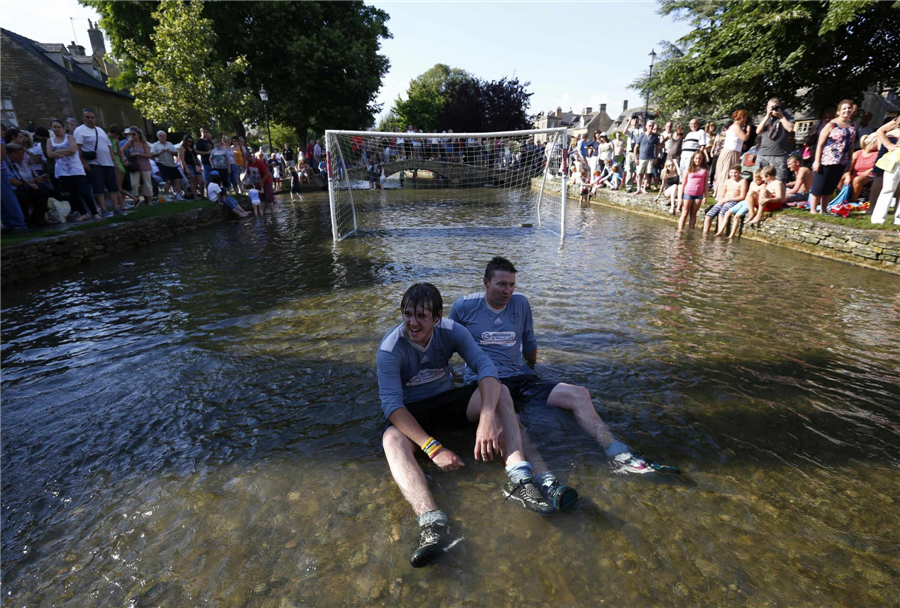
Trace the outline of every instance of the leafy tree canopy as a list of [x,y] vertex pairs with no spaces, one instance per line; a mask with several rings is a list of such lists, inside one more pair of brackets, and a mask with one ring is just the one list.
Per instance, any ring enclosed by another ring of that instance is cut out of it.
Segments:
[[503,79],[496,81],[480,80],[464,70],[437,63],[435,66],[411,81],[405,100],[399,97],[389,114],[379,123],[379,129],[385,131],[398,130],[403,131],[410,124],[426,132],[434,132],[451,129],[456,132],[494,131],[524,129],[530,128],[530,118],[527,112],[530,104],[531,93],[527,92],[528,82],[520,83],[518,79]]
[[[657,104],[665,115],[685,111],[722,115],[740,108],[753,112],[761,111],[769,97],[778,96],[786,107],[820,109],[834,105],[842,98],[862,99],[865,89],[877,83],[884,88],[898,88],[900,78],[900,2],[879,2],[872,0],[849,0],[842,2],[784,0],[761,2],[743,2],[739,0],[660,0],[660,13],[691,22],[695,29],[675,43],[665,43],[650,84],[651,104]],[[647,88],[647,74],[632,83],[631,88],[643,92]]]
[[[232,75],[232,87],[255,100],[244,118],[251,122],[262,123],[263,114],[257,91],[264,85],[269,94],[268,110],[272,119],[293,129],[304,139],[309,128],[321,131],[327,128],[364,128],[370,126],[379,107],[374,100],[389,65],[388,59],[379,53],[382,39],[392,37],[386,26],[387,13],[359,2],[280,2],[274,1],[240,2],[207,1],[202,3],[202,17],[209,20],[216,35],[214,42],[207,42],[210,61],[226,67],[243,58],[247,61],[243,70]],[[161,26],[155,15],[159,2],[79,0],[82,4],[93,7],[101,16],[99,25],[110,39],[112,55],[123,68],[117,86],[135,86],[148,61],[146,53],[158,58],[160,67],[165,67],[166,58],[152,34]]]
[[157,52],[152,54],[147,47],[135,45],[130,41],[124,41],[125,47],[140,64],[136,81],[132,87],[136,107],[154,122],[166,124],[177,130],[189,131],[200,125],[208,125],[217,118],[240,115],[249,107],[251,102],[247,93],[233,86],[234,78],[246,69],[246,59],[240,55],[227,64],[216,61],[211,50],[218,40],[210,20],[202,17],[202,4],[198,2],[184,2],[169,0],[160,3],[152,16],[158,24],[150,36]]

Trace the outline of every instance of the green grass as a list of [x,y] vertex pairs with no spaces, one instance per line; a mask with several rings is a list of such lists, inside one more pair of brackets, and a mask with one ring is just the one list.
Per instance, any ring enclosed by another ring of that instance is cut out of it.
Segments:
[[808,210],[791,208],[781,210],[775,213],[783,213],[795,217],[804,218],[810,220],[816,220],[853,228],[869,230],[892,230],[897,231],[898,227],[889,222],[881,224],[875,224],[871,223],[871,215],[866,215],[862,212],[854,213],[852,211],[849,217],[845,218],[831,214],[827,214],[823,215],[819,214],[814,215],[810,214]]
[[[66,223],[67,228],[63,230],[55,229],[18,234],[5,234],[0,237],[0,247],[5,247],[41,238],[58,236],[75,231],[89,231],[116,223],[132,222],[148,218],[170,216],[196,209],[216,206],[213,202],[205,199],[197,200],[173,201],[150,206],[142,205],[136,209],[128,211],[126,215],[116,216],[100,221],[92,221],[76,224]],[[249,203],[249,198],[239,194],[236,198],[241,202]]]

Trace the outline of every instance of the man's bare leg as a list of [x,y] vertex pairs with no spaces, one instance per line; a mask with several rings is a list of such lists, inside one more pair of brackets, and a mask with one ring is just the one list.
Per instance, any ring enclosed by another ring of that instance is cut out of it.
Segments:
[[413,509],[416,517],[428,511],[436,511],[438,507],[428,487],[424,472],[416,460],[415,453],[418,447],[408,438],[395,427],[390,426],[383,435],[382,440],[386,456],[393,476],[402,493]]
[[601,448],[606,449],[614,443],[615,439],[605,422],[601,419],[592,402],[589,391],[584,387],[561,383],[555,386],[548,397],[547,403],[556,407],[572,411],[579,425],[583,429],[599,444]]
[[[520,422],[514,408],[513,402],[507,387],[501,385],[501,395],[497,407],[497,412],[500,417],[505,441],[505,465],[511,466],[525,461],[520,428]],[[480,419],[482,404],[480,391],[475,391],[470,399],[466,414],[469,421],[474,422]]]

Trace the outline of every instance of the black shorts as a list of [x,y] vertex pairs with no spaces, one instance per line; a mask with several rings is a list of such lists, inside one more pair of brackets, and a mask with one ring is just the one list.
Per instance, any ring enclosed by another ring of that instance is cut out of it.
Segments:
[[810,193],[814,195],[831,196],[834,192],[844,173],[845,165],[824,165],[820,167],[820,171],[814,174],[813,182]]
[[517,412],[521,410],[527,402],[534,400],[546,402],[552,391],[559,383],[550,381],[542,380],[538,375],[523,375],[501,378],[501,382],[509,389],[512,398]]
[[90,165],[91,170],[87,172],[87,176],[91,184],[95,197],[102,196],[106,190],[111,193],[119,192],[116,172],[116,168],[112,166]]
[[161,178],[163,182],[178,180],[182,180],[182,176],[178,167],[171,167],[160,164],[158,164],[159,173]]
[[[478,383],[472,383],[459,387],[453,388],[432,397],[404,405],[424,430],[430,433],[432,428],[439,426],[447,426],[462,427],[474,425],[477,421],[471,422],[466,418],[466,413],[470,399],[478,387]],[[382,435],[392,424],[388,418],[382,425]]]

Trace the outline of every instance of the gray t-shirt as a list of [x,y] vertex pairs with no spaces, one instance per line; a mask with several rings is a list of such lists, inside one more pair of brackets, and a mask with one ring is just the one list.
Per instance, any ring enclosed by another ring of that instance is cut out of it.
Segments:
[[[790,152],[790,134],[781,123],[781,120],[773,117],[768,120],[761,133],[762,137],[758,153],[759,155],[768,156],[776,156],[785,155]],[[787,120],[790,120],[786,113]]]

